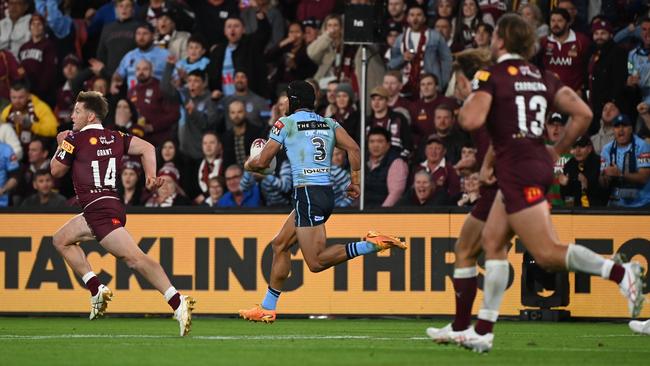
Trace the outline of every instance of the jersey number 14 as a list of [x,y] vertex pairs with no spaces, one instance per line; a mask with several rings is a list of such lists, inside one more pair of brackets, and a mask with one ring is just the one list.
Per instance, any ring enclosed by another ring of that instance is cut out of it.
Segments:
[[108,164],[104,175],[103,186],[101,182],[100,169],[99,160],[93,160],[91,163],[92,170],[95,187],[100,188],[115,188],[116,184],[116,160],[113,156],[108,160]]
[[[533,95],[526,106],[526,101],[524,96],[519,95],[515,97],[515,102],[517,106],[518,116],[518,126],[522,135],[532,135],[536,137],[540,137],[544,130],[547,106],[547,101],[545,97],[540,95]],[[529,122],[527,118],[528,111],[535,112],[535,116],[533,120]]]

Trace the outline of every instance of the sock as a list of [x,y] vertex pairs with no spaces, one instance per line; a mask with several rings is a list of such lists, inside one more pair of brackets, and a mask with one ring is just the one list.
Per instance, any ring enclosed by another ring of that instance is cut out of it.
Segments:
[[91,272],[86,273],[82,278],[87,288],[91,293],[92,296],[94,296],[98,293],[98,289],[101,284],[99,280],[94,272],[90,271]]
[[471,314],[472,306],[476,296],[477,290],[477,270],[475,266],[471,267],[461,268],[455,268],[453,276],[453,283],[455,292],[456,306],[455,318],[452,324],[453,331],[461,331],[469,328],[471,321]]
[[346,244],[345,246],[348,259],[351,259],[358,256],[376,252],[380,250],[378,247],[372,243],[365,241],[361,241],[359,242],[355,242]]
[[269,286],[267,290],[267,292],[263,300],[261,305],[264,309],[269,310],[275,310],[276,308],[278,299],[281,293],[281,291],[274,289]]
[[507,260],[486,260],[485,264],[484,291],[484,297],[482,307],[478,315],[478,320],[475,327],[476,332],[481,335],[487,334],[492,332],[494,324],[498,318],[500,306],[507,286],[509,275],[509,264]]
[[180,294],[175,288],[176,287],[170,286],[165,292],[164,297],[167,302],[174,311],[180,306],[181,301]]
[[583,246],[575,244],[573,245],[568,245],[566,257],[566,266],[569,271],[579,271],[594,275],[598,275],[605,279],[611,280],[617,283],[621,282],[625,273],[625,269],[620,265],[609,259],[606,259]]

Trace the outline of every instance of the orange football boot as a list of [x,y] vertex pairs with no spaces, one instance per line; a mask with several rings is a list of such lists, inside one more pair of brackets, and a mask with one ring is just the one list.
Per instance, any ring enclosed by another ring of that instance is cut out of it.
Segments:
[[382,234],[375,231],[370,231],[369,230],[364,240],[374,244],[375,245],[380,248],[380,251],[383,251],[392,247],[396,247],[402,249],[407,249],[406,243],[401,241],[399,238]]
[[259,305],[257,305],[251,309],[245,310],[239,310],[239,314],[243,319],[248,320],[254,322],[263,322],[269,324],[273,323],[276,319],[276,311],[272,310],[268,310],[263,308]]

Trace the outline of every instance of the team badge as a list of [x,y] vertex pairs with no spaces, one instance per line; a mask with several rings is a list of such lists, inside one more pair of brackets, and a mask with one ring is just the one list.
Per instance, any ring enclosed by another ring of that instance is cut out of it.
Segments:
[[538,187],[528,187],[524,188],[524,193],[525,199],[527,203],[532,203],[537,201],[541,198],[543,197],[543,193],[541,189]]
[[279,120],[277,121],[276,121],[271,129],[271,132],[276,135],[279,136],[282,129],[283,127],[284,129],[284,124]]
[[75,147],[67,141],[64,140],[61,145],[61,149],[69,153],[73,153],[73,151]]
[[517,67],[513,66],[509,66],[507,69],[507,72],[512,76],[516,76],[518,73],[519,72]]
[[96,145],[98,143],[98,139],[96,137],[92,137],[89,139],[89,143],[92,145]]

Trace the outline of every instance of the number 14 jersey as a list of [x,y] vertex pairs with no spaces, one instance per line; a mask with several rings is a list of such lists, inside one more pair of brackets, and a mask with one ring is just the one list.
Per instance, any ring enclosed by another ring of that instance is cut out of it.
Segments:
[[67,136],[55,158],[62,163],[72,167],[72,175],[74,187],[80,204],[84,209],[90,204],[104,198],[119,198],[116,186],[117,179],[121,179],[118,170],[121,166],[122,157],[127,154],[132,137],[117,131],[104,129],[100,124],[91,124]]

